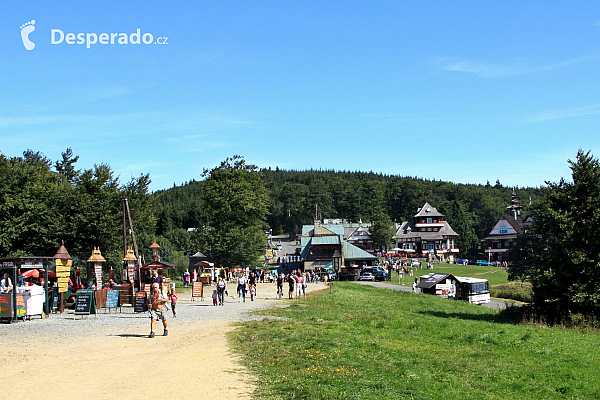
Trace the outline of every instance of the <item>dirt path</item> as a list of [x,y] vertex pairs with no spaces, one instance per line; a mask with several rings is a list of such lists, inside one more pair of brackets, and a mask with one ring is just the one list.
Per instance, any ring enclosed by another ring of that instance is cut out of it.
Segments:
[[[158,336],[153,339],[148,339],[149,319],[126,320],[125,325],[95,327],[95,320],[69,322],[66,333],[64,327],[30,334],[22,331],[25,324],[44,324],[41,319],[12,324],[11,329],[0,329],[0,364],[4,367],[3,376],[4,388],[0,393],[0,399],[58,399],[87,396],[94,398],[148,399],[156,396],[180,399],[250,399],[254,388],[251,375],[238,364],[238,359],[230,352],[224,333],[233,328],[231,322],[239,319],[230,317],[246,310],[286,302],[267,298],[259,298],[256,303],[241,304],[231,298],[224,307],[213,307],[208,304],[209,298],[201,304],[183,300],[179,302],[180,313],[215,313],[231,309],[218,319],[198,321],[188,314],[189,318],[172,320],[169,337]],[[78,332],[78,326],[93,325],[93,335]],[[324,285],[309,285],[309,291],[324,289]],[[270,294],[273,286],[258,289]],[[163,329],[158,329],[157,334],[161,334]],[[187,298],[184,293],[179,298]]]

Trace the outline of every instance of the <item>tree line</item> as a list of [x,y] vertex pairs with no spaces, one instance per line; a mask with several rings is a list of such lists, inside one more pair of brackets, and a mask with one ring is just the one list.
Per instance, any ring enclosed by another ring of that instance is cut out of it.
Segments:
[[[264,228],[272,229],[273,233],[294,235],[301,232],[302,225],[312,224],[315,218],[341,218],[354,222],[367,222],[385,226],[410,219],[424,203],[428,202],[446,216],[447,221],[460,236],[456,242],[463,255],[474,258],[482,255],[483,249],[481,239],[487,235],[495,222],[504,213],[511,200],[512,187],[505,187],[497,181],[495,185],[456,184],[449,182],[380,174],[371,172],[357,172],[322,170],[295,171],[268,168],[258,172],[268,191],[268,211]],[[174,238],[180,236],[182,228],[199,226],[201,219],[203,182],[193,181],[182,186],[169,189],[157,193],[157,225],[159,234]],[[530,210],[529,202],[534,203],[541,196],[540,188],[518,188],[517,193],[526,213]]]
[[[179,275],[188,264],[188,256],[199,250],[223,267],[259,266],[265,242],[265,230],[293,235],[301,232],[302,225],[312,223],[315,218],[341,218],[354,222],[371,222],[374,237],[382,244],[390,237],[392,223],[410,219],[426,201],[437,208],[460,236],[456,242],[463,256],[476,257],[483,255],[482,239],[510,204],[512,188],[496,183],[483,185],[463,184],[366,172],[332,171],[328,170],[288,171],[267,168],[260,170],[237,155],[227,159],[215,168],[205,170],[200,180],[153,193],[149,193],[150,176],[146,173],[122,183],[107,164],[100,164],[88,169],[77,169],[78,157],[68,148],[55,163],[37,151],[26,150],[21,157],[0,156],[0,257],[53,255],[63,240],[76,265],[83,268],[94,247],[99,247],[107,261],[104,266],[106,272],[112,267],[120,281],[123,252],[122,199],[128,199],[139,248],[148,262],[151,257],[147,247],[155,240],[159,241],[161,258],[180,266]],[[523,207],[523,214],[532,216],[534,222],[520,238],[511,254],[510,278],[532,282],[536,311],[541,315],[554,315],[558,321],[573,320],[573,314],[580,320],[598,321],[600,300],[600,248],[596,236],[600,226],[600,162],[589,153],[580,150],[575,161],[568,160],[572,171],[572,181],[548,182],[541,188],[518,188],[517,193]]]

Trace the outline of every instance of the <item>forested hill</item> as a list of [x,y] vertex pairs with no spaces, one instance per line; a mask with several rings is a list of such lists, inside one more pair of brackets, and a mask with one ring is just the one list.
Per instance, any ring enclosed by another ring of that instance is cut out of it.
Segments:
[[[413,216],[426,201],[443,213],[455,231],[459,234],[458,245],[462,253],[475,256],[481,247],[480,239],[486,235],[493,224],[505,211],[511,200],[512,187],[503,187],[498,181],[495,185],[456,184],[447,182],[406,177],[384,175],[375,173],[323,171],[319,170],[293,171],[264,169],[260,172],[269,190],[270,205],[267,223],[273,229],[273,233],[299,233],[303,224],[312,224],[316,212],[319,218],[343,218],[355,222],[368,222],[385,217],[400,222]],[[168,236],[172,229],[198,226],[201,216],[202,205],[199,201],[203,182],[193,182],[156,193],[158,204],[158,234]],[[525,216],[528,212],[530,198],[533,203],[540,195],[539,188],[517,188],[516,192]]]

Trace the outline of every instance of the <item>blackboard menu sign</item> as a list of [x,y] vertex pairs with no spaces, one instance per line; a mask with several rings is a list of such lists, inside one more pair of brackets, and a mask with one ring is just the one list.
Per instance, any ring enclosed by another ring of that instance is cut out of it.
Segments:
[[12,293],[1,293],[0,296],[0,318],[13,318],[12,295]]
[[95,304],[94,306],[95,300],[94,291],[78,291],[76,295],[75,310],[75,315],[87,315],[96,313],[95,308]]
[[57,309],[59,304],[59,294],[58,290],[55,290],[58,288],[54,288],[51,293],[52,293],[51,302],[52,306],[50,307],[53,309]]
[[107,296],[106,301],[106,308],[116,308],[118,307],[119,299],[119,290],[107,290],[106,293]]
[[134,307],[134,312],[144,312],[148,310],[147,302],[146,297],[146,293],[142,291],[143,292],[138,292],[135,294]]

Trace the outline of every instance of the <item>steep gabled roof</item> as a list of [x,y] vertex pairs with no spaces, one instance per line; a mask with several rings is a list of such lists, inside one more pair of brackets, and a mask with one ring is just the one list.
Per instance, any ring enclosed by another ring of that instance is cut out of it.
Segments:
[[413,217],[442,217],[445,215],[440,213],[439,213],[436,208],[431,206],[427,201],[424,206],[418,210],[418,213]]
[[393,237],[398,239],[417,238],[417,237],[423,240],[438,240],[443,239],[443,237],[451,236],[455,237],[459,236],[450,226],[447,221],[443,221],[443,226],[439,228],[438,232],[430,231],[423,232],[418,228],[416,227],[413,221],[404,221],[398,228],[395,235]]

